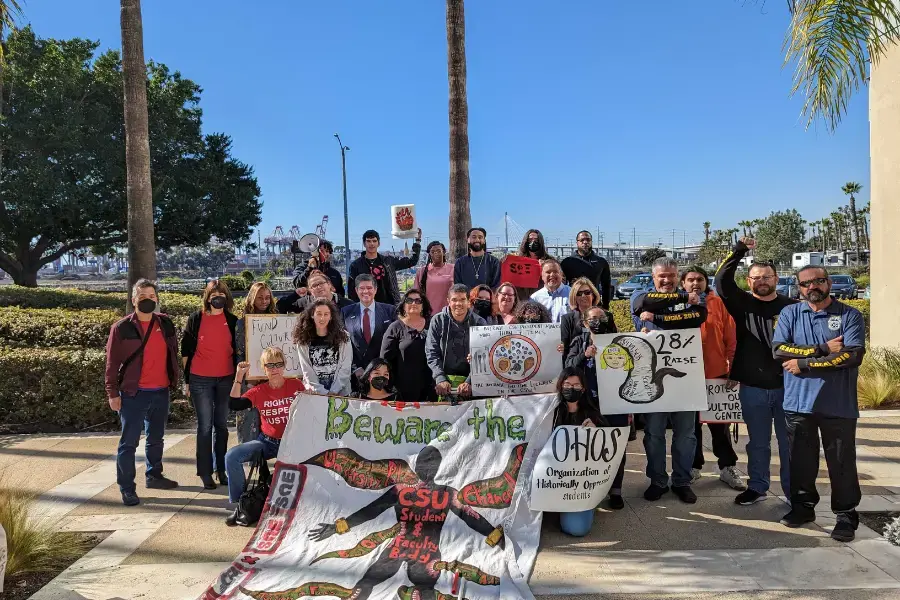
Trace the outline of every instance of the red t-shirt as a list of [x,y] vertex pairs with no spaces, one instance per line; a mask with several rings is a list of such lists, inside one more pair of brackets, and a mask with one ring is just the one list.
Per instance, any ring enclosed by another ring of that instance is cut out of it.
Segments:
[[153,322],[154,328],[143,350],[141,370],[138,386],[139,389],[149,390],[167,388],[170,383],[167,367],[168,359],[166,342],[158,319],[146,322],[138,321],[142,338],[146,335],[149,324]]
[[233,375],[235,371],[233,359],[232,338],[224,312],[218,315],[202,314],[201,319],[196,349],[191,362],[191,374],[208,377],[224,377]]
[[255,386],[246,392],[243,397],[251,402],[259,411],[261,419],[261,432],[265,435],[280,440],[283,436],[292,403],[296,394],[305,390],[302,381],[298,379],[286,379],[284,385],[277,389],[273,389],[268,382]]

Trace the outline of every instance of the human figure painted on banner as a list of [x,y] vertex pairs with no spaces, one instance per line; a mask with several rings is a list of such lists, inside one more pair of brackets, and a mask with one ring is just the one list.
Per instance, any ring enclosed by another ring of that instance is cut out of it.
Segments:
[[393,509],[398,522],[390,528],[369,534],[351,549],[329,552],[314,559],[311,564],[326,559],[351,559],[368,554],[390,539],[390,543],[383,546],[379,557],[352,589],[328,582],[310,582],[293,589],[276,592],[242,591],[259,600],[274,600],[321,596],[331,596],[361,600],[369,599],[375,587],[392,578],[405,563],[412,587],[403,586],[398,591],[399,597],[420,600],[449,600],[453,598],[434,589],[442,570],[481,585],[500,585],[499,577],[485,573],[474,566],[442,559],[440,544],[442,530],[451,511],[470,528],[485,537],[485,544],[505,548],[505,538],[502,526],[495,526],[471,507],[508,508],[527,444],[514,447],[503,473],[495,477],[471,483],[458,490],[435,482],[443,458],[438,448],[428,445],[419,452],[412,470],[405,461],[394,459],[369,460],[346,448],[325,451],[303,463],[320,466],[341,475],[351,487],[373,490],[388,488],[380,497],[352,514],[333,523],[322,523],[308,533],[313,542],[324,541],[335,534],[342,535],[377,518],[387,510]]

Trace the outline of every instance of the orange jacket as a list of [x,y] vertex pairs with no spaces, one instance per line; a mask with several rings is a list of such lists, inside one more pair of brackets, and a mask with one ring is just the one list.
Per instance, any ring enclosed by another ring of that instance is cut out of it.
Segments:
[[706,378],[716,378],[725,376],[729,373],[731,364],[734,358],[736,346],[735,322],[726,309],[723,301],[711,290],[706,296],[707,319],[701,326],[701,333],[705,374]]

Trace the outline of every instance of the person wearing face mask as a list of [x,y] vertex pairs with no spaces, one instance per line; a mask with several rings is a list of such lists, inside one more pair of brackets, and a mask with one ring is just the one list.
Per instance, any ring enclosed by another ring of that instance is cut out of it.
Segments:
[[353,351],[349,336],[343,327],[336,307],[329,300],[317,299],[296,321],[292,337],[297,349],[304,386],[313,393],[321,395],[345,395],[351,392],[351,374]]
[[135,483],[135,453],[142,431],[146,431],[146,463],[145,480],[147,489],[172,489],[178,487],[177,483],[163,476],[163,441],[170,403],[170,390],[176,388],[178,379],[177,332],[171,318],[158,312],[159,303],[156,283],[140,278],[132,288],[132,301],[135,307],[135,312],[119,320],[111,327],[106,348],[105,386],[110,408],[118,413],[121,424],[121,431],[116,460],[117,480],[123,504],[130,507],[139,504]]
[[601,294],[600,305],[608,310],[613,294],[610,269],[608,261],[594,252],[592,245],[592,234],[586,230],[582,230],[576,236],[577,249],[573,254],[562,261],[561,267],[567,281],[572,282],[581,277],[585,277],[590,280]]
[[389,364],[384,359],[376,358],[367,366],[360,378],[359,391],[354,393],[352,397],[364,399],[383,401],[393,401],[398,400],[398,392],[393,388],[391,373]]
[[[241,362],[245,360],[246,348],[246,315],[259,314],[276,314],[276,304],[270,287],[264,282],[256,282],[251,285],[245,300],[243,310],[243,316],[238,319],[235,330],[236,361]],[[260,421],[257,409],[239,412],[236,419],[236,426],[239,443],[255,440],[259,432]],[[245,391],[254,384],[244,382]]]
[[[570,368],[575,368],[584,372],[587,383],[585,388],[589,396],[589,401],[595,406],[599,406],[599,399],[596,366],[597,349],[591,336],[618,332],[612,314],[599,306],[593,306],[580,314],[582,320],[579,326],[579,334],[574,337],[568,352],[564,357],[564,364]],[[623,460],[615,477],[609,493],[609,507],[616,510],[622,509],[624,505],[621,492],[625,469],[625,460],[623,456]],[[630,427],[630,415],[626,414],[605,416],[609,426],[622,427]]]
[[[285,358],[281,349],[273,346],[265,349],[259,359],[268,380],[246,391],[242,391],[244,379],[250,368],[249,362],[238,363],[232,387],[229,393],[229,407],[237,412],[255,407],[261,414],[261,430],[256,439],[242,443],[229,450],[225,456],[225,466],[228,476],[227,482],[229,501],[237,505],[245,485],[244,463],[257,461],[260,456],[267,461],[277,456],[293,402],[304,389],[303,383],[296,378],[284,378]],[[228,526],[253,526],[236,505],[225,521]]]
[[573,339],[581,333],[583,314],[589,307],[600,305],[600,296],[596,288],[589,279],[582,277],[572,282],[568,301],[571,311],[562,317],[560,324],[560,333],[563,346],[563,355],[567,357]]
[[448,296],[448,306],[432,318],[428,328],[425,351],[426,357],[435,385],[436,395],[447,400],[455,386],[459,396],[466,397],[471,396],[469,355],[470,351],[469,335],[471,326],[486,326],[484,319],[470,311],[468,291],[465,285],[455,284],[450,290]]
[[497,309],[497,313],[495,316],[496,324],[512,324],[516,322],[515,312],[518,304],[517,299],[517,289],[512,283],[504,282],[496,289]]
[[381,347],[381,358],[388,362],[395,376],[396,386],[400,399],[409,402],[437,401],[430,369],[425,356],[425,347],[428,323],[432,313],[429,301],[418,289],[412,288],[406,292],[398,309],[398,320],[391,324],[385,333]]
[[[554,427],[564,426],[605,427],[612,426],[592,399],[587,386],[590,375],[580,369],[567,365],[557,378],[557,390],[559,401],[554,417]],[[585,537],[590,531],[593,523],[595,508],[583,511],[559,513],[560,528],[565,534],[575,537]],[[621,478],[618,472],[613,484],[617,493],[608,495],[610,508],[619,509],[625,507],[621,494]],[[624,477],[624,457],[619,471]]]
[[462,284],[469,290],[480,284],[484,284],[494,289],[500,284],[501,268],[500,263],[497,258],[486,252],[486,232],[485,228],[473,227],[467,233],[468,254],[456,260],[454,267],[454,284]]
[[224,459],[228,444],[228,400],[238,355],[237,351],[236,334],[237,317],[231,312],[234,303],[229,287],[219,280],[208,282],[201,299],[201,309],[189,316],[182,337],[181,348],[185,385],[185,393],[190,399],[195,410],[197,422],[196,461],[198,475],[203,483],[204,489],[214,490],[217,486],[213,479],[213,472],[218,475],[219,485],[228,485]]
[[784,374],[784,407],[790,451],[791,510],[779,521],[791,529],[816,520],[815,508],[820,498],[816,488],[820,459],[820,434],[831,487],[831,508],[837,517],[831,536],[834,540],[852,542],[859,523],[858,506],[861,496],[856,460],[856,428],[859,415],[857,399],[858,370],[865,353],[865,325],[862,315],[858,310],[831,297],[831,281],[827,270],[820,266],[807,266],[796,273],[803,302],[784,307],[779,316],[773,340],[773,357],[782,363]]
[[541,266],[542,280],[545,286],[533,294],[530,299],[544,305],[550,312],[553,323],[559,323],[564,315],[570,311],[569,300],[571,288],[562,282],[563,275],[559,263],[554,259],[550,258],[543,261]]
[[439,241],[433,241],[428,244],[426,251],[427,257],[425,266],[417,270],[415,278],[415,288],[421,291],[428,300],[433,311],[438,312],[447,306],[447,296],[450,288],[454,282],[454,264],[447,261],[447,252],[445,246]]
[[[540,261],[553,258],[547,253],[543,234],[538,229],[530,229],[524,235],[520,243],[518,251],[518,255]],[[527,288],[521,287],[517,288],[518,298],[521,302],[528,299],[540,288]]]
[[469,298],[472,309],[475,314],[483,318],[488,325],[493,325],[498,324],[498,319],[494,314],[493,292],[487,285],[479,285],[472,289],[469,294]]

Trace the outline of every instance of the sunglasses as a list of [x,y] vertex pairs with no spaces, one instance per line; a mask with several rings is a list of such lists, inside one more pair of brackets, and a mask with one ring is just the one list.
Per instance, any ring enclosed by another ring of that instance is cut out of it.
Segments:
[[581,290],[576,293],[576,297],[581,297],[591,295],[594,293],[590,290],[588,289],[586,290]]
[[809,280],[804,281],[800,281],[798,285],[802,288],[809,288],[812,284],[819,285],[824,285],[828,282],[828,278],[820,277]]
[[422,298],[416,298],[408,297],[403,301],[407,304],[416,304],[420,305],[424,303],[423,302]]
[[275,363],[266,363],[264,364],[265,368],[272,369],[280,369],[285,367],[285,363],[283,362],[277,362]]

